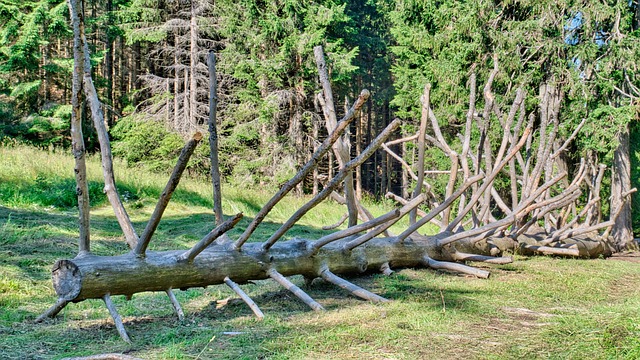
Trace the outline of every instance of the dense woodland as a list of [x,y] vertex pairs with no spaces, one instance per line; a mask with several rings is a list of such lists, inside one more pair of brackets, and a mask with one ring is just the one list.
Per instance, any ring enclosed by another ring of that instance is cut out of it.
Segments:
[[[497,103],[510,103],[520,87],[527,93],[524,110],[542,119],[537,108],[544,99],[557,103],[558,145],[579,128],[576,139],[555,164],[574,173],[580,156],[587,158],[596,178],[599,163],[609,166],[603,184],[614,193],[627,191],[638,167],[635,157],[640,90],[640,6],[638,1],[489,1],[373,0],[363,1],[323,0],[303,2],[288,0],[262,1],[247,0],[189,1],[84,1],[87,39],[92,53],[93,77],[104,107],[115,154],[134,166],[144,166],[153,171],[168,171],[177,157],[185,139],[197,130],[206,130],[209,107],[207,55],[211,50],[217,54],[218,104],[221,169],[226,181],[248,184],[282,184],[308,159],[327,133],[316,94],[321,90],[312,50],[315,45],[324,45],[337,102],[349,108],[363,87],[373,94],[350,129],[351,154],[356,155],[394,118],[403,120],[402,130],[393,136],[399,138],[416,133],[420,116],[420,96],[426,83],[431,83],[431,105],[446,138],[457,149],[463,142],[455,137],[467,117],[471,73],[477,73],[478,93],[494,68],[498,69],[492,84]],[[73,36],[65,0],[0,0],[0,139],[7,144],[17,140],[43,146],[70,146],[71,86]],[[387,152],[380,150],[355,172],[356,195],[381,198],[389,191],[405,196],[414,186],[407,170]],[[426,172],[436,194],[443,196],[448,178],[448,157],[436,148],[427,151]],[[330,153],[317,172],[299,187],[298,192],[317,192],[339,165]],[[472,135],[472,142],[486,141],[489,147],[499,148],[500,109],[496,108],[486,137]],[[208,149],[200,146],[189,167],[192,175],[208,176]],[[98,149],[87,106],[83,112],[85,141],[90,151]],[[418,157],[415,147],[399,144],[391,150],[412,166]],[[509,194],[509,179],[506,175],[496,190]],[[602,213],[609,214],[609,201],[602,201]],[[482,112],[484,98],[478,97],[477,109]]]

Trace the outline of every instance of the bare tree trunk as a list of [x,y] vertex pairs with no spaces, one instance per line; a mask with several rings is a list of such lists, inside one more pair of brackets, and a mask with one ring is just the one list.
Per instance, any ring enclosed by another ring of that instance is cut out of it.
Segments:
[[[418,135],[418,163],[416,168],[417,176],[417,181],[416,186],[411,197],[416,197],[422,193],[424,178],[424,167],[425,139],[427,123],[429,118],[430,104],[430,91],[431,85],[427,84],[424,88],[421,100],[422,107],[421,112],[421,116]],[[410,224],[415,224],[417,215],[417,209],[410,212]]]
[[128,71],[126,63],[127,55],[124,39],[121,38],[119,44],[120,51],[119,52],[118,71],[120,75],[119,78],[119,97],[122,98],[127,92],[127,84],[126,77],[129,71]]
[[[355,145],[355,156],[359,156],[361,152],[362,140],[362,121],[364,114],[362,111],[357,118],[355,124],[356,129],[355,140],[356,144]],[[355,170],[355,175],[356,187],[355,192],[356,190],[356,198],[361,201],[362,197],[362,166],[358,166]]]
[[198,27],[196,13],[196,0],[191,0],[190,27],[190,92],[189,107],[190,111],[189,122],[189,132],[195,131],[197,124],[197,79],[198,49],[197,41],[198,39]]
[[74,42],[73,50],[74,58],[74,63],[72,81],[72,102],[71,125],[72,150],[75,161],[75,165],[76,191],[78,200],[79,218],[79,255],[87,255],[90,251],[90,212],[89,193],[86,173],[85,150],[82,128],[81,99],[83,89],[82,87],[83,63],[84,57],[81,36],[82,27],[80,26],[81,12],[81,0],[70,0],[69,5],[70,14],[73,20]]
[[[328,132],[332,132],[337,127],[337,117],[331,88],[322,46],[315,46],[314,53],[319,73],[320,81],[323,88],[325,107],[324,105],[326,120],[326,124]],[[353,226],[357,224],[358,214],[358,206],[356,200],[353,179],[353,172],[349,172],[344,181],[345,195],[349,217],[348,226]],[[334,145],[334,150],[341,169],[350,161],[350,147],[348,143],[348,138],[338,140]]]
[[130,83],[131,85],[130,92],[133,93],[131,100],[134,105],[137,105],[137,101],[138,97],[137,90],[139,90],[139,84],[138,77],[140,72],[141,66],[141,46],[139,41],[135,41],[133,45],[132,58],[132,63],[130,75]]
[[113,7],[113,0],[106,0],[106,7],[107,15],[106,13],[107,24],[106,22],[107,31],[105,31],[105,45],[106,49],[105,54],[105,58],[104,75],[106,79],[106,87],[107,103],[110,107],[106,113],[106,119],[108,126],[112,126],[114,122],[114,115],[112,109],[114,105],[113,90],[113,40],[110,34],[112,25],[111,23]]
[[218,148],[217,117],[216,119],[217,103],[217,90],[216,67],[216,59],[214,51],[209,51],[208,63],[210,76],[210,80],[209,84],[210,88],[209,101],[209,141],[210,149],[211,171],[213,190],[213,194],[214,212],[216,221],[216,225],[220,225],[224,221],[222,208],[221,185],[221,178],[219,169]]
[[[374,164],[375,160],[375,156],[367,160],[364,165],[365,173],[365,186],[367,190],[373,194],[375,194],[375,185],[373,185],[375,176],[375,168]],[[372,129],[371,121],[372,123],[372,101],[370,98],[367,102],[366,129],[364,142],[368,144],[371,141],[372,135],[371,133]]]
[[612,171],[611,200],[611,214],[619,213],[611,232],[614,239],[615,248],[619,251],[630,245],[633,239],[631,211],[631,206],[630,201],[626,201],[623,195],[631,189],[631,181],[629,147],[629,135],[628,129],[618,135],[619,145],[614,154],[614,163]]
[[[409,181],[408,170],[404,167],[402,167],[401,178],[401,192],[400,196],[404,198],[408,198],[409,196],[408,188],[409,186]],[[401,144],[402,148],[402,155],[401,153],[402,158],[406,158],[407,156],[407,150],[406,141]]]
[[[313,150],[314,154],[317,152],[318,148],[317,144],[318,142],[319,131],[318,126],[318,121],[312,118],[312,137],[311,141],[313,142]],[[318,194],[319,188],[319,182],[318,175],[319,177],[318,167],[316,166],[313,171],[313,182],[312,195],[314,196]]]
[[183,114],[182,116],[183,120],[181,123],[181,127],[179,131],[182,133],[188,132],[188,130],[190,127],[191,112],[192,110],[190,106],[190,97],[189,72],[189,68],[184,68],[184,85],[183,108]]
[[[177,52],[174,52],[174,82],[173,93],[174,103],[173,108],[174,112],[173,117],[173,129],[179,129],[179,123],[180,125],[179,116],[179,97],[180,83],[179,64],[179,60]],[[178,44],[178,38],[177,33],[174,37],[174,44]]]
[[[83,86],[87,101],[91,109],[91,115],[98,137],[100,145],[102,165],[105,184],[104,190],[111,204],[119,224],[125,235],[128,245],[132,248],[136,246],[138,240],[138,236],[121,201],[116,187],[109,136],[104,121],[104,113],[91,77],[91,67],[89,51],[84,32],[82,17],[78,19],[73,19],[73,21],[78,23],[78,31],[74,33],[77,35],[83,50]],[[83,15],[79,9],[75,11],[71,11],[71,15]],[[70,7],[76,5],[70,2]]]

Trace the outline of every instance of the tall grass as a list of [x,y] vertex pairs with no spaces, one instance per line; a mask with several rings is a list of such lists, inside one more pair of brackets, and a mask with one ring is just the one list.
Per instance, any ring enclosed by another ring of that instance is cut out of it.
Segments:
[[[77,203],[75,191],[74,160],[69,152],[56,149],[45,151],[25,145],[8,146],[0,148],[0,205],[11,208],[51,211],[75,211]],[[121,161],[115,158],[114,163],[116,182],[121,197],[133,220],[142,228],[166,183],[170,169],[164,174],[153,173],[144,168],[128,167]],[[200,178],[190,178],[187,173],[182,179],[172,198],[171,204],[166,213],[166,219],[186,218],[191,215],[209,213],[212,206],[212,188],[210,183]],[[242,212],[247,218],[238,228],[250,220],[278,189],[261,186],[250,187],[233,185],[225,183],[222,190],[223,196],[223,212],[227,215]],[[317,232],[321,226],[332,224],[338,221],[346,209],[326,200],[311,211],[299,223],[299,227],[293,229],[288,236],[302,236]],[[93,214],[103,216],[110,215],[110,208],[102,189],[104,185],[99,154],[87,157],[87,174],[90,190],[90,198]],[[297,196],[289,195],[287,199],[276,206],[265,220],[265,232],[273,231],[274,226],[287,220],[295,210],[310,200],[310,196]],[[364,203],[374,215],[380,215],[392,208],[392,203]],[[397,232],[406,225],[406,221],[401,221],[395,228]]]

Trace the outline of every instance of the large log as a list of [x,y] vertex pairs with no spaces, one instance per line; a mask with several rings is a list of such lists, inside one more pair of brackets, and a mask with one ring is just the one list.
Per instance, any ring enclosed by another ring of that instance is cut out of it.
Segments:
[[70,302],[101,298],[106,294],[131,296],[136,293],[148,291],[165,291],[171,288],[184,290],[188,288],[224,284],[227,277],[239,284],[270,278],[268,272],[272,269],[285,276],[302,275],[308,278],[320,277],[325,267],[335,274],[355,274],[371,271],[379,271],[386,264],[392,268],[407,267],[424,267],[424,256],[437,260],[448,260],[452,259],[435,246],[436,238],[416,236],[414,240],[408,239],[401,243],[391,238],[376,238],[351,251],[344,251],[343,247],[353,236],[330,243],[316,252],[312,245],[314,241],[303,239],[296,239],[277,243],[265,253],[260,243],[245,244],[241,253],[229,246],[214,244],[198,255],[192,262],[181,260],[184,251],[147,252],[145,258],[141,258],[132,253],[116,256],[104,256],[88,255],[77,258],[57,261],[52,272],[54,288],[60,299]]

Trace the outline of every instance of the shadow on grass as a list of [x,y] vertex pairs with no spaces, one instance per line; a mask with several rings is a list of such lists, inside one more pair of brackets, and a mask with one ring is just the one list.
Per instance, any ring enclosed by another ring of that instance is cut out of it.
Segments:
[[[72,211],[67,212],[28,210],[16,209],[0,206],[0,267],[9,266],[34,280],[49,279],[50,268],[58,258],[73,258],[77,254],[78,226],[77,213]],[[196,213],[185,216],[181,215],[165,216],[156,231],[150,245],[150,249],[155,251],[188,249],[215,227],[213,215],[209,213]],[[91,244],[92,252],[98,255],[119,255],[129,251],[116,219],[112,216],[93,215],[91,219]],[[327,231],[303,225],[295,225],[282,240],[293,237],[317,238],[327,234]],[[256,241],[264,241],[279,228],[281,224],[266,221],[261,224],[252,237]],[[237,226],[228,233],[232,239],[237,238],[253,219],[245,216]],[[146,222],[133,222],[140,235],[146,225]]]
[[[219,308],[218,302],[206,300],[207,292],[200,295],[198,310],[189,312],[185,322],[176,321],[172,314],[147,316],[143,310],[136,310],[134,319],[126,315],[125,323],[139,351],[171,351],[172,345],[177,354],[197,355],[205,346],[222,352],[221,358],[260,357],[270,353],[263,345],[280,336],[291,336],[291,328],[277,319],[313,312],[308,307],[289,292],[269,281],[243,286],[268,316],[258,332],[254,332],[255,323],[250,309],[243,303],[235,301]],[[49,288],[50,268],[56,259],[73,257],[77,249],[77,212],[30,211],[0,206],[0,268],[20,272],[21,281]],[[131,348],[121,342],[106,311],[101,320],[76,320],[73,326],[63,317],[43,325],[30,324],[30,320],[51,305],[51,296],[40,289],[2,306],[8,314],[0,316],[6,321],[19,321],[14,325],[0,327],[0,335],[17,335],[18,342],[0,344],[0,353],[19,354],[26,349],[36,351],[34,358],[48,358],[65,354],[88,355],[85,346],[90,343],[93,354],[100,351],[125,351]],[[443,296],[448,308],[477,313],[477,305],[471,298],[475,290],[445,289],[425,286],[423,282],[401,275],[386,277],[367,274],[346,277],[349,281],[392,300],[416,302],[425,308],[440,312]],[[185,216],[179,214],[165,217],[160,224],[151,244],[152,250],[187,249],[213,228],[213,216],[209,213],[196,213]],[[117,255],[128,251],[114,216],[92,216],[93,251],[102,255]],[[317,279],[306,291],[329,310],[353,306],[364,302],[335,286]],[[331,232],[308,226],[297,225],[287,233],[287,237],[317,238]],[[264,221],[252,238],[262,241],[278,229],[282,224]],[[232,239],[237,237],[253,219],[246,216],[229,234]],[[85,312],[71,304],[74,318]],[[133,225],[141,232],[146,222],[137,222]],[[227,331],[240,331],[238,336],[223,335]],[[293,281],[302,287],[302,278],[298,276]],[[38,338],[49,338],[46,344]],[[103,306],[95,304],[91,308]]]

